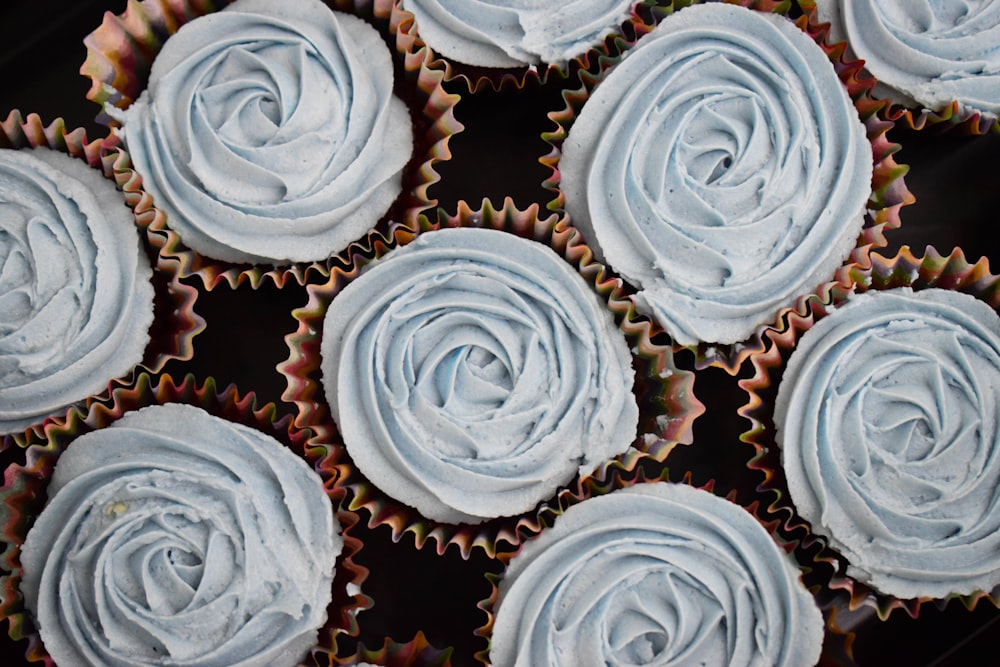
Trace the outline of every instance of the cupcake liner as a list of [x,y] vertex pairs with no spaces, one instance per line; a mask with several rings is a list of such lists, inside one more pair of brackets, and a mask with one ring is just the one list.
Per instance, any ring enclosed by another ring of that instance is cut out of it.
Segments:
[[[786,313],[779,324],[765,332],[763,349],[751,357],[752,376],[739,381],[748,396],[747,403],[737,411],[751,422],[751,426],[741,437],[742,441],[753,446],[757,452],[747,466],[761,473],[764,479],[759,488],[768,514],[778,518],[787,533],[813,549],[810,559],[815,576],[836,610],[836,622],[848,635],[848,651],[850,646],[852,628],[873,614],[883,621],[894,611],[900,609],[915,618],[923,604],[945,605],[949,600],[958,600],[970,609],[984,599],[1000,607],[1000,586],[989,592],[950,596],[937,600],[927,597],[903,599],[879,592],[846,574],[847,561],[829,546],[827,538],[814,534],[807,522],[798,515],[792,504],[774,436],[773,412],[774,398],[786,363],[801,335],[850,296],[849,289],[836,289],[824,301],[817,297],[807,301],[803,310]],[[916,256],[905,245],[893,258],[872,253],[870,265],[852,267],[850,276],[854,292],[908,287],[917,290],[934,287],[971,294],[996,309],[1000,307],[1000,277],[991,274],[985,258],[971,265],[958,248],[945,257],[928,245],[924,257]]]
[[[1000,133],[1000,119],[974,109],[964,109],[956,99],[940,109],[931,109],[918,106],[911,107],[904,104],[896,103],[889,99],[879,99],[879,115],[895,123],[901,123],[913,130],[952,132],[962,135],[983,135],[989,133]],[[824,40],[844,53],[849,47],[846,41],[836,42],[829,37],[830,24],[819,20],[819,13],[816,0],[799,0],[798,4],[810,23],[816,25]],[[864,76],[870,80],[873,88],[877,83],[877,78],[865,71]],[[858,65],[863,69],[863,60],[857,60]]]
[[[140,229],[147,229],[149,217],[159,214],[148,204],[149,197],[127,173],[130,160],[126,150],[100,139],[89,140],[84,129],[68,130],[60,117],[46,126],[37,114],[29,114],[25,117],[17,110],[12,110],[0,125],[0,147],[12,149],[46,147],[82,160],[114,182],[123,195],[125,203],[131,208]],[[150,331],[150,342],[134,372],[159,373],[171,360],[187,361],[193,358],[193,339],[205,329],[205,320],[194,311],[198,290],[183,283],[176,263],[156,254],[151,248],[151,239],[148,235],[144,244],[153,268],[154,316]],[[4,435],[0,451],[13,442],[23,445],[28,432]],[[37,436],[42,434],[43,423],[29,428]],[[100,395],[106,396],[110,387]],[[83,400],[75,404],[82,407]]]
[[251,427],[273,437],[310,463],[323,480],[343,530],[344,549],[338,558],[333,598],[328,609],[328,620],[319,632],[318,645],[307,662],[313,665],[329,664],[335,651],[337,636],[357,634],[356,613],[371,606],[371,600],[359,591],[369,572],[353,561],[362,547],[361,542],[350,535],[350,528],[357,523],[359,517],[341,506],[335,480],[340,452],[337,447],[313,444],[309,431],[292,426],[289,416],[278,419],[274,404],[259,406],[253,393],[241,395],[233,385],[219,391],[211,378],[199,385],[190,374],[178,384],[167,374],[155,378],[143,373],[132,384],[118,384],[107,396],[88,399],[86,409],[68,412],[64,419],[49,420],[41,433],[30,432],[21,450],[4,453],[14,461],[6,465],[3,485],[0,489],[0,523],[2,530],[3,555],[0,559],[0,620],[7,621],[9,637],[16,642],[27,640],[27,661],[53,664],[24,605],[24,600],[19,588],[23,574],[20,551],[28,531],[46,502],[46,487],[61,454],[77,436],[108,426],[126,413],[146,406],[179,403],[197,406],[216,416]]
[[583,244],[576,230],[556,220],[555,215],[540,220],[536,206],[520,212],[509,199],[498,211],[487,201],[475,212],[462,203],[454,216],[441,211],[436,223],[425,219],[419,230],[398,226],[392,237],[370,236],[364,245],[353,246],[341,256],[339,265],[325,285],[308,285],[309,303],[292,313],[299,322],[298,330],[286,338],[291,357],[278,366],[289,384],[282,398],[297,405],[296,423],[314,430],[317,442],[342,442],[321,391],[319,349],[325,313],[336,294],[369,262],[386,254],[391,248],[409,243],[416,235],[447,227],[480,227],[501,230],[547,244],[575,267],[606,303],[632,349],[636,375],[635,393],[639,406],[639,438],[627,452],[599,466],[591,475],[577,478],[531,512],[516,517],[502,517],[479,524],[449,524],[423,519],[416,511],[383,494],[346,460],[340,470],[338,485],[348,493],[350,510],[366,509],[369,527],[389,525],[393,541],[399,541],[405,533],[412,533],[418,550],[431,540],[440,555],[451,545],[456,545],[465,559],[473,549],[482,549],[490,558],[505,548],[502,544],[517,545],[525,535],[537,532],[546,515],[558,509],[566,498],[594,488],[621,469],[632,470],[641,465],[660,465],[675,445],[691,443],[693,422],[705,409],[693,393],[693,373],[676,368],[669,349],[656,342],[661,334],[648,320],[637,315],[631,302],[623,298],[619,281],[609,275],[605,268],[593,261],[592,251]]
[[413,639],[404,643],[399,643],[387,637],[380,648],[369,649],[362,644],[352,656],[337,659],[337,665],[348,665],[369,664],[387,667],[451,667],[452,648],[439,649],[430,644],[422,632],[417,632]]
[[[629,15],[620,25],[618,33],[612,32],[599,44],[567,62],[565,66],[546,64],[540,66],[528,65],[507,68],[475,66],[463,63],[441,56],[428,46],[421,37],[413,14],[401,7],[402,0],[391,0],[391,7],[385,8],[396,35],[396,48],[403,53],[408,61],[423,62],[431,69],[442,73],[444,82],[450,85],[454,82],[470,94],[488,91],[500,92],[520,90],[529,85],[561,84],[578,76],[580,71],[592,68],[599,58],[614,50],[614,43],[624,35],[630,40],[636,25],[642,25],[639,15],[655,5],[655,0],[639,0],[634,3]],[[351,5],[350,0],[336,0],[335,6]]]
[[[641,485],[663,483],[687,486],[708,492],[742,506],[763,527],[781,550],[796,557],[796,563],[800,571],[803,582],[815,597],[818,593],[816,586],[809,583],[810,563],[799,559],[803,545],[793,536],[789,535],[779,521],[767,514],[759,503],[742,504],[737,501],[738,491],[734,489],[721,489],[713,479],[701,485],[693,484],[689,474],[679,474],[664,466],[654,469],[641,465],[630,468],[619,467],[604,480],[590,479],[583,482],[579,493],[562,497],[559,508],[554,508],[543,517],[536,531],[514,549],[498,553],[496,558],[504,564],[504,571],[498,574],[488,573],[484,575],[491,585],[490,595],[479,602],[478,606],[487,616],[486,622],[474,633],[486,640],[488,646],[474,656],[484,665],[491,664],[489,656],[500,586],[511,560],[520,553],[526,542],[537,537],[558,523],[560,516],[573,506],[592,498]],[[835,610],[824,600],[817,596],[817,603],[824,617],[826,636],[823,643],[823,656],[819,664],[830,664],[839,649],[838,629],[832,625]]]
[[[79,72],[92,81],[87,98],[102,106],[98,121],[112,128],[106,145],[117,148],[124,143],[118,132],[119,123],[106,110],[128,108],[146,87],[153,61],[167,39],[190,20],[223,8],[229,1],[213,3],[205,2],[163,3],[157,0],[131,0],[121,15],[106,13],[102,25],[86,37],[87,57]],[[435,168],[439,162],[450,159],[449,139],[465,128],[455,118],[454,109],[460,98],[445,91],[441,72],[427,68],[423,60],[394,56],[394,93],[408,105],[414,130],[414,150],[403,172],[403,190],[374,227],[385,231],[395,220],[414,224],[421,213],[434,207],[438,201],[429,197],[428,188],[441,179]],[[329,260],[278,267],[231,263],[206,257],[188,248],[171,228],[166,216],[161,212],[147,216],[150,240],[160,253],[178,264],[180,277],[197,276],[208,290],[226,281],[232,288],[247,282],[254,288],[267,279],[280,288],[291,280],[301,285],[329,276]],[[358,0],[342,1],[331,3],[335,9],[358,16],[374,25],[388,41],[395,30],[381,4]],[[129,163],[123,167],[131,181],[141,188],[142,178]],[[154,205],[150,196],[142,205],[142,209]]]
[[[812,293],[801,295],[778,314],[778,322],[784,312],[804,309],[807,302],[817,296],[824,300],[831,291],[850,287],[851,268],[865,265],[871,248],[886,247],[885,231],[900,227],[900,208],[916,201],[902,180],[909,167],[895,162],[895,154],[901,147],[889,140],[888,134],[894,125],[892,119],[880,117],[878,112],[885,105],[870,96],[874,80],[860,77],[861,63],[843,60],[843,45],[829,45],[825,39],[828,31],[804,14],[794,18],[795,24],[815,41],[827,55],[851,99],[865,128],[873,153],[872,189],[865,213],[864,226],[850,255],[830,279],[816,286]],[[630,40],[618,39],[616,49],[597,59],[597,65],[581,73],[581,83],[577,88],[563,90],[564,107],[548,114],[555,127],[542,135],[552,149],[539,161],[552,172],[542,186],[554,194],[546,208],[564,215],[566,208],[565,195],[560,187],[562,146],[574,122],[595,88],[628,54],[639,38],[649,32],[667,16],[684,7],[699,3],[678,1],[650,10],[646,24],[635,24],[635,38]],[[687,349],[694,354],[696,368],[718,367],[736,376],[747,357],[763,348],[762,335],[774,322],[761,323],[747,340],[733,344],[702,343],[686,346],[675,343],[675,349]],[[726,0],[728,4],[740,5],[759,11],[792,16],[790,3],[765,0]]]

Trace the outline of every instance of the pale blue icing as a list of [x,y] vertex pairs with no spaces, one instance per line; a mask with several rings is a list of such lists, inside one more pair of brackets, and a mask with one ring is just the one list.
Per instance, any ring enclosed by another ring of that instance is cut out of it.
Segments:
[[792,500],[800,514],[850,562],[849,573],[888,594],[906,598],[990,590],[1000,582],[1000,432],[997,421],[997,398],[1000,387],[1000,319],[990,307],[968,295],[940,289],[917,291],[903,288],[857,295],[804,333],[784,370],[775,406],[775,425]]
[[625,451],[636,437],[638,410],[632,390],[633,372],[627,342],[605,306],[577,272],[547,246],[503,232],[483,229],[445,229],[424,234],[368,267],[333,299],[324,322],[321,347],[323,381],[331,409],[353,461],[377,487],[432,519],[451,522],[471,522],[528,511],[580,471],[589,472],[601,462]]
[[124,375],[143,358],[153,316],[153,291],[150,266],[142,250],[132,214],[114,185],[82,161],[48,149],[4,150],[0,150],[0,433],[16,432],[64,410],[69,404],[104,390],[109,380]]
[[884,91],[897,101],[913,106],[919,105],[939,111],[956,99],[965,112],[982,111],[995,118],[1000,112],[1000,3],[990,0],[938,1],[922,0],[818,0],[817,7],[821,20],[831,22],[831,37],[836,40],[846,40],[852,53],[865,61],[865,67],[889,89]]
[[676,341],[688,345],[699,342],[734,343],[747,339],[759,325],[772,323],[780,310],[831,278],[855,246],[871,190],[872,152],[861,120],[823,50],[785,17],[714,2],[675,11],[639,42],[596,88],[569,129],[559,166],[567,211],[593,247],[617,271],[640,287],[639,303],[656,316]]
[[788,667],[816,664],[823,636],[823,618],[791,561],[756,520],[742,508],[708,492],[681,485],[658,483],[632,487],[574,505],[514,557],[501,581],[490,651],[490,663],[498,667],[546,665],[557,666],[710,665]]
[[167,223],[189,247],[210,257],[237,262],[287,263],[322,259],[345,248],[374,225],[401,191],[401,173],[413,150],[410,115],[402,101],[393,96],[393,68],[390,53],[376,30],[358,18],[331,10],[316,0],[277,4],[264,0],[239,0],[222,11],[193,20],[168,39],[155,60],[146,91],[122,115],[127,146],[146,189],[167,214]]
[[170,403],[129,413],[109,427],[78,437],[60,458],[48,488],[49,501],[28,534],[20,557],[25,571],[21,587],[27,608],[35,614],[44,645],[58,665],[134,666],[138,665],[210,666],[295,665],[314,644],[331,599],[334,564],[342,543],[334,528],[333,511],[319,476],[304,462],[271,437],[189,406]]
[[563,64],[601,42],[606,35],[616,32],[620,24],[626,19],[635,0],[404,0],[401,6],[415,16],[417,32],[427,45],[442,55],[467,64],[490,67],[512,67],[544,63]]

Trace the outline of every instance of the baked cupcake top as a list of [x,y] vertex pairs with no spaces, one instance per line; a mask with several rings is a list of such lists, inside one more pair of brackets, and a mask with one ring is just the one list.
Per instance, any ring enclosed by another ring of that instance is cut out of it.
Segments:
[[774,322],[778,312],[831,277],[856,246],[871,188],[873,154],[862,122],[825,52],[805,33],[784,17],[719,2],[677,10],[641,39],[599,83],[570,127],[558,166],[568,214],[607,263],[641,289],[636,299],[680,344],[735,343],[748,339],[758,326]]
[[43,642],[56,664],[241,665],[295,665],[315,642],[332,595],[332,576],[341,541],[334,528],[332,507],[320,479],[306,463],[269,436],[187,405],[167,404],[128,413],[108,427],[77,437],[60,457],[48,488],[48,502],[27,535],[21,554],[24,573],[21,588],[27,607],[36,617]]
[[883,91],[895,101],[910,106],[920,106],[939,111],[956,99],[964,112],[981,111],[995,118],[1000,114],[1000,6],[990,0],[969,2],[915,2],[909,0],[815,0],[820,19],[831,23],[831,36],[837,40],[846,40],[852,53],[865,61],[865,67],[886,87]]
[[281,264],[320,260],[341,250],[369,229],[384,215],[401,190],[401,173],[413,150],[412,124],[405,104],[393,95],[393,66],[389,50],[376,30],[356,17],[333,11],[316,0],[277,4],[261,0],[238,0],[221,11],[192,20],[167,40],[154,61],[147,89],[125,112],[108,111],[121,117],[126,144],[146,189],[167,216],[167,223],[189,247],[209,257],[232,262]]
[[68,405],[105,389],[110,380],[124,375],[143,359],[153,317],[152,271],[142,248],[132,214],[114,184],[84,162],[53,150],[39,149],[0,149],[0,433],[15,433],[65,410]]
[[367,267],[332,300],[323,325],[321,373],[328,401],[348,451],[361,472],[388,495],[415,508],[426,518],[453,523],[471,522],[528,511],[579,472],[590,472],[601,462],[627,450],[637,435],[638,409],[632,390],[634,372],[625,338],[602,303],[578,273],[547,246],[496,230],[461,228],[427,232]]
[[708,492],[681,485],[658,483],[637,485],[573,505],[548,528],[515,555],[501,581],[490,650],[492,665],[677,664],[786,666],[816,664],[823,638],[823,618],[790,560],[755,519],[742,508]]
[[971,296],[948,290],[898,288],[857,294],[802,335],[783,373],[774,408],[776,434],[792,500],[798,512],[848,560],[848,574],[887,594],[902,598],[937,597],[991,589],[1000,583],[1000,431],[996,400],[1000,387],[1000,319],[989,306]]
[[420,37],[429,46],[441,55],[466,64],[489,67],[517,67],[541,63],[562,64],[598,44],[626,19],[636,0],[404,0],[402,6],[414,15]]

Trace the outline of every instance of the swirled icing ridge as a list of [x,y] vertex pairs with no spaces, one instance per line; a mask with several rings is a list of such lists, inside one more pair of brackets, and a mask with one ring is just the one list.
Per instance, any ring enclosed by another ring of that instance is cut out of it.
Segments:
[[109,380],[124,375],[143,358],[153,316],[151,273],[132,216],[113,184],[80,160],[46,149],[5,150],[0,150],[0,434],[21,430],[106,387]]
[[403,7],[414,15],[421,38],[432,48],[445,56],[467,64],[490,67],[512,67],[543,63],[561,64],[583,53],[614,31],[627,17],[634,0],[550,0],[546,2],[525,2],[521,0],[404,0]]
[[450,522],[471,522],[528,511],[573,477],[626,450],[637,435],[638,408],[633,394],[631,357],[622,332],[582,277],[548,247],[501,231],[481,229],[445,229],[426,233],[368,268],[333,299],[324,322],[321,345],[323,378],[328,400],[347,447],[358,468],[386,493],[418,509],[425,517]]
[[401,172],[413,150],[412,126],[405,104],[393,95],[393,67],[390,54],[378,32],[358,18],[331,10],[315,0],[275,5],[265,0],[239,0],[221,11],[189,22],[167,40],[153,64],[148,87],[123,116],[125,139],[138,173],[186,245],[210,257],[237,262],[265,262],[275,264],[322,259],[342,249],[374,225],[401,191]]
[[831,22],[831,33],[836,40],[847,40],[850,49],[858,57],[864,59],[866,68],[886,86],[895,100],[911,106],[920,105],[938,111],[956,99],[966,111],[978,110],[995,117],[1000,113],[1000,3],[990,0],[976,0],[964,2],[933,2],[925,0],[821,0],[816,4],[821,20]]
[[491,644],[490,662],[499,667],[514,665],[606,665],[687,664],[773,667],[814,664],[819,656],[823,632],[823,619],[811,596],[798,580],[798,572],[761,526],[741,508],[710,493],[681,485],[661,483],[631,487],[572,506],[535,540],[527,543],[512,560],[502,580]]
[[569,130],[559,165],[567,212],[613,269],[641,287],[639,302],[657,317],[675,340],[686,345],[699,342],[734,343],[747,339],[759,325],[773,322],[779,310],[830,278],[855,247],[871,189],[872,153],[863,124],[822,48],[786,18],[733,5],[710,3],[677,10],[638,43],[595,89]]
[[333,527],[332,508],[319,479],[307,464],[267,435],[185,405],[167,404],[129,413],[109,427],[78,437],[60,458],[48,488],[49,501],[28,534],[21,554],[24,576],[21,587],[28,608],[36,615],[44,644],[58,665],[294,665],[314,643],[330,602],[334,562],[341,545]]
[[1000,389],[1000,320],[990,307],[968,295],[939,289],[918,291],[901,288],[857,295],[804,333],[783,374],[775,405],[775,426],[792,499],[799,513],[850,562],[849,573],[886,593],[903,598],[945,595],[991,589],[1000,583],[1000,434],[997,421],[997,396]]

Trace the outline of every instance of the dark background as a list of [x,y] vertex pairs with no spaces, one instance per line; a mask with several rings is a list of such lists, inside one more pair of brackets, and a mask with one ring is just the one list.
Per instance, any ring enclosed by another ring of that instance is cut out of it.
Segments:
[[[368,646],[381,645],[386,636],[405,643],[422,629],[434,646],[455,646],[454,665],[473,664],[472,653],[485,648],[485,641],[472,634],[486,619],[475,603],[490,594],[483,572],[500,572],[501,565],[478,552],[464,561],[453,548],[440,557],[430,546],[416,551],[410,537],[393,544],[387,528],[356,530],[365,545],[357,559],[372,571],[362,590],[376,601],[373,609],[360,614],[361,638]],[[961,246],[970,262],[986,255],[995,271],[1000,267],[1000,250],[995,229],[1000,208],[1000,179],[996,167],[1000,138],[910,131],[897,126],[889,137],[904,147],[895,159],[911,168],[905,182],[918,201],[902,210],[902,228],[888,232],[890,253],[907,244],[919,255],[929,243],[944,255]],[[107,130],[93,121],[99,108],[84,98],[90,82],[77,72],[87,53],[81,39],[100,24],[105,9],[123,12],[125,0],[61,2],[49,1],[7,1],[0,10],[0,117],[12,109],[38,113],[46,124],[61,116],[69,128],[84,127],[92,139],[103,136]],[[498,204],[510,195],[521,209],[534,202],[544,205],[551,197],[540,185],[549,170],[536,161],[549,151],[539,134],[553,128],[544,113],[562,107],[557,81],[548,87],[532,86],[516,93],[465,93],[455,112],[467,130],[451,139],[452,160],[437,167],[443,179],[429,191],[450,212],[461,198],[476,206],[485,196]],[[290,311],[306,303],[305,290],[292,283],[280,291],[268,282],[258,289],[220,287],[200,294],[194,308],[207,320],[207,330],[195,339],[195,361],[169,364],[167,369],[176,379],[192,371],[200,381],[212,375],[221,387],[234,382],[242,392],[253,391],[263,400],[279,403],[284,381],[273,367],[288,356],[283,337],[297,328]],[[1000,612],[987,602],[970,612],[955,601],[941,609],[925,604],[916,620],[897,610],[884,622],[872,617],[856,627],[855,664],[956,665],[995,664],[1000,628]],[[750,424],[735,413],[746,399],[735,378],[715,369],[700,371],[694,389],[708,411],[695,423],[695,447],[678,448],[667,462],[672,467],[695,470],[693,481],[699,485],[714,477],[722,488],[737,484],[744,470],[719,463],[747,455],[739,436]],[[24,665],[25,644],[11,645],[4,626],[0,639],[0,665]],[[850,664],[839,655],[840,637],[828,641],[825,664]],[[692,369],[691,359],[681,356],[679,364]]]

